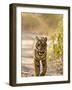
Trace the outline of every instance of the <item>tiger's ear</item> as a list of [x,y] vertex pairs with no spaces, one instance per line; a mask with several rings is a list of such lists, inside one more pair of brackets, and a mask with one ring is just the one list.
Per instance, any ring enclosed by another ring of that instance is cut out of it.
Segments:
[[47,37],[45,37],[45,41],[47,42]]
[[39,40],[39,38],[40,37],[36,36],[36,40]]

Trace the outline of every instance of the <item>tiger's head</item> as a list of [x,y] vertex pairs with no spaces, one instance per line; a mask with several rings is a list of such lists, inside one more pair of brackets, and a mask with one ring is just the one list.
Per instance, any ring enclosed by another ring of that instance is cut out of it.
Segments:
[[36,45],[36,49],[38,49],[40,51],[45,51],[47,46],[47,37],[40,37],[36,36],[36,42],[37,40]]

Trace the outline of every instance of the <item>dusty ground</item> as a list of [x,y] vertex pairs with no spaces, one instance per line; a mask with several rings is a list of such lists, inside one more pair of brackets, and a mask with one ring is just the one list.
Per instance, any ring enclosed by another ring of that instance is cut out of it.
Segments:
[[[59,76],[57,75],[62,75],[62,63],[58,60],[59,61],[53,60],[49,61],[48,61],[47,65],[47,69],[46,76],[57,76],[55,75]],[[30,63],[32,64],[22,64],[22,74],[21,72],[22,77],[29,77],[34,76],[34,63]]]

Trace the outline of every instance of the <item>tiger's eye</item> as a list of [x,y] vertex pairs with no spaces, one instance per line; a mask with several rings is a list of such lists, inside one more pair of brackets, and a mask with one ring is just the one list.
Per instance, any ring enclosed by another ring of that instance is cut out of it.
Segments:
[[37,43],[40,44],[40,41]]
[[38,42],[38,47],[40,45]]

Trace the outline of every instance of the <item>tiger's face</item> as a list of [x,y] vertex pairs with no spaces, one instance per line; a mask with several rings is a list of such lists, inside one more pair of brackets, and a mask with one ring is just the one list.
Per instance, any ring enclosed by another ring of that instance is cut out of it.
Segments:
[[36,45],[36,49],[38,49],[40,51],[45,51],[47,46],[47,37],[36,37],[37,40]]

